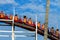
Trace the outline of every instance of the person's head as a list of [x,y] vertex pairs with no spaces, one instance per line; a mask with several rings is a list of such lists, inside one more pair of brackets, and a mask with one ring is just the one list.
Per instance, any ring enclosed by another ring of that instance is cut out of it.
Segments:
[[26,16],[22,17],[25,18],[26,18]]
[[0,11],[1,14],[4,14],[4,12],[2,11]]
[[51,28],[54,29],[54,27]]
[[31,19],[30,17],[29,19]]
[[17,16],[17,14],[14,15]]
[[39,21],[38,23],[40,23]]
[[3,11],[0,12],[3,13]]
[[56,29],[56,31],[59,31],[59,29]]
[[38,23],[40,23],[39,21]]

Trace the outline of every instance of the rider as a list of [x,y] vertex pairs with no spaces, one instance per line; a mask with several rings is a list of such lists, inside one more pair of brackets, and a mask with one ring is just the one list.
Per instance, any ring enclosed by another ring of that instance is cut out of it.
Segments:
[[26,23],[27,23],[27,17],[25,15],[23,18],[23,22]]
[[53,26],[50,30],[50,34],[53,35],[54,33],[54,28]]
[[41,26],[42,29],[40,30],[44,31],[45,25],[46,24],[42,24],[42,28]]
[[10,14],[9,19],[12,20],[13,18],[12,14],[11,16]]
[[29,18],[28,23],[30,25],[34,24],[33,23],[31,18]]
[[0,19],[1,17],[3,19],[5,15],[4,15],[3,11],[1,11],[0,15]]
[[56,29],[55,33],[56,37],[59,37],[59,29]]
[[14,21],[17,22],[18,20],[18,18],[17,13],[14,17]]
[[41,25],[39,21],[37,24],[37,25],[40,30]]

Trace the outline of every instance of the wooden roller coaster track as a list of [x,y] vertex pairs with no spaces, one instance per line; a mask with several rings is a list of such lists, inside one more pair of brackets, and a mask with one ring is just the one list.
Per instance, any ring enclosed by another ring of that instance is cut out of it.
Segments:
[[[36,28],[25,24],[23,23],[21,23],[15,22],[14,25],[15,26],[26,29],[27,30],[31,31],[35,31]],[[48,38],[52,40],[58,40],[59,38],[53,36],[49,34],[48,33]],[[44,32],[39,29],[37,29],[38,34],[42,35],[43,36],[44,36]],[[1,22],[2,22],[12,25],[12,22],[8,21],[7,22],[5,21],[0,21]]]

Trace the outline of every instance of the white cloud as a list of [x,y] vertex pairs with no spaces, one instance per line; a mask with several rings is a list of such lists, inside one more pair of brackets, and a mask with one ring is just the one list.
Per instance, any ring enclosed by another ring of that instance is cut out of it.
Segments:
[[18,3],[17,3],[13,0],[0,0],[0,4],[13,4],[18,5]]
[[59,8],[60,4],[60,0],[57,0],[50,2],[52,6],[53,5],[58,6]]
[[[31,9],[32,12],[36,13],[45,12],[45,8],[44,4],[42,4],[38,3],[43,1],[41,0],[30,0],[31,2],[32,3],[28,3],[20,6],[18,8],[22,10],[23,11],[27,9]],[[17,10],[18,10],[18,9],[17,8]]]
[[[50,3],[50,12],[56,13],[60,12],[58,11],[60,7],[60,0],[52,0],[54,1],[51,0]],[[55,8],[51,8],[51,6],[53,7]]]
[[26,4],[22,6],[18,7],[21,8],[23,10],[28,8],[33,10],[34,11],[41,12],[45,12],[45,9],[43,5],[42,4],[38,6],[32,3],[28,4]]

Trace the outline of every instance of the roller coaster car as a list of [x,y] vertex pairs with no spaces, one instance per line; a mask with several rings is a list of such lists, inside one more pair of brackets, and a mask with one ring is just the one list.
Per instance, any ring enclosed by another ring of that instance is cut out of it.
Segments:
[[31,26],[35,26],[32,24],[27,23],[27,25]]
[[21,18],[17,21],[20,23],[23,23],[22,19]]
[[60,37],[55,34],[53,34],[53,36],[59,39],[59,38]]
[[26,24],[33,27],[34,27],[34,24]]
[[9,19],[7,15],[5,15],[5,19]]
[[33,27],[36,28],[36,26],[34,22],[33,23]]
[[1,18],[1,12],[0,14],[0,20]]
[[36,28],[36,27],[35,23],[31,24],[30,25],[27,21],[26,25],[31,26],[35,28]]

